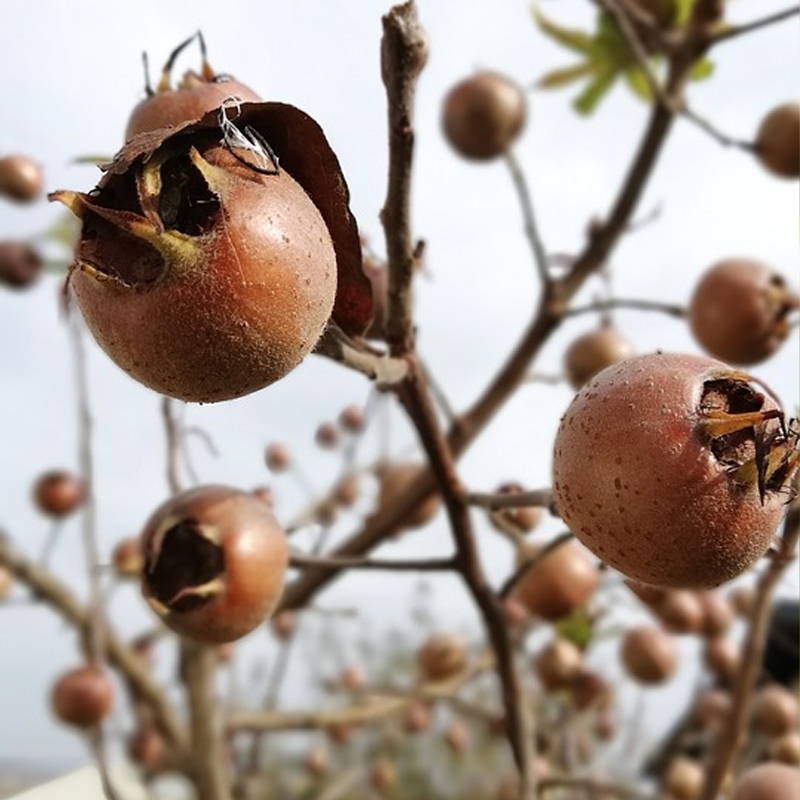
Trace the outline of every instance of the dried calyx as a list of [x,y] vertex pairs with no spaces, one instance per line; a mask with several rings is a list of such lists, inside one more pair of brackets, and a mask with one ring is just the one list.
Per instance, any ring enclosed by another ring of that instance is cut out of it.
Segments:
[[224,590],[225,562],[224,550],[217,542],[218,533],[215,527],[201,525],[192,518],[168,521],[154,537],[146,558],[144,570],[151,593],[151,604],[162,617],[172,611],[179,613],[192,611],[209,603]]
[[779,408],[771,407],[765,408],[766,396],[752,387],[750,376],[743,373],[734,373],[728,377],[708,380],[704,384],[700,407],[700,430],[716,460],[726,468],[734,483],[744,490],[757,489],[763,504],[767,494],[782,491],[799,461],[797,421],[785,422],[783,413]]

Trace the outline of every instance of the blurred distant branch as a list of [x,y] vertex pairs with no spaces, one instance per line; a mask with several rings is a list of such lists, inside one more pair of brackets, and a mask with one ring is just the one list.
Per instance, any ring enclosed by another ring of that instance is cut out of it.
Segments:
[[717,32],[711,35],[710,45],[715,45],[725,41],[733,39],[771,25],[779,23],[800,13],[800,8],[797,4],[784,10],[740,25],[723,28]]
[[537,490],[514,492],[488,493],[471,493],[464,495],[467,503],[492,510],[497,510],[503,508],[510,508],[535,506],[550,508],[553,502],[553,496],[550,488]]
[[308,568],[329,569],[358,569],[400,571],[443,571],[455,569],[456,563],[453,558],[389,560],[358,558],[330,557],[306,555],[293,550],[290,559],[290,566],[302,569]]
[[655,311],[679,318],[685,318],[687,314],[686,308],[681,305],[641,299],[610,298],[606,299],[599,299],[589,304],[581,306],[573,306],[565,312],[564,317],[572,317],[588,313],[602,312],[614,309],[627,309],[645,311]]
[[[711,756],[702,793],[697,800],[715,800],[745,738],[753,690],[758,679],[765,646],[774,591],[789,564],[795,562],[800,530],[800,499],[796,494],[788,508],[777,550],[768,553],[769,563],[756,584],[756,595],[743,645],[743,655],[733,686],[733,706],[721,726],[722,733]],[[796,473],[792,485],[795,493],[800,487],[800,473]]]
[[[110,665],[118,670],[127,684],[133,698],[147,704],[153,713],[153,720],[168,742],[182,752],[188,743],[185,729],[174,713],[163,691],[137,653],[120,639],[105,622],[102,634],[103,646]],[[47,603],[78,629],[84,638],[89,634],[93,617],[90,609],[85,606],[51,573],[28,559],[18,551],[4,535],[0,534],[0,563],[10,570],[20,581],[28,587],[36,598]]]

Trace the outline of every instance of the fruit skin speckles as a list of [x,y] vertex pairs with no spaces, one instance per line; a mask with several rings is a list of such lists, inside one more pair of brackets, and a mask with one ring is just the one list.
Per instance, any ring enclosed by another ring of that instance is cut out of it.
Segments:
[[[708,588],[721,584],[741,573],[765,553],[784,512],[789,478],[796,467],[796,432],[782,437],[777,405],[748,382],[748,376],[712,359],[678,354],[650,354],[631,358],[600,373],[577,394],[560,423],[554,446],[553,486],[557,509],[576,537],[600,558],[629,577],[648,584],[678,588]],[[774,434],[767,462],[756,463],[753,423],[765,435]],[[764,484],[765,471],[773,470],[762,500],[758,483]]]

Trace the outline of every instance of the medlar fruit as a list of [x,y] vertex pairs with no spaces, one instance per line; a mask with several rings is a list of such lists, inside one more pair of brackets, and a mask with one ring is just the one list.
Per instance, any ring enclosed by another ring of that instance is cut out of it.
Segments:
[[800,108],[800,104],[795,102],[781,105],[771,110],[761,122],[756,136],[755,147],[756,156],[764,167],[777,176],[788,178],[797,178],[800,174]]
[[509,78],[496,72],[485,71],[476,74],[456,84],[447,94],[443,103],[442,124],[446,139],[460,155],[471,160],[490,160],[503,154],[520,134],[524,126],[527,112],[524,92],[519,85]]
[[778,403],[754,387],[752,377],[714,360],[687,355],[658,353],[632,357],[601,372],[576,395],[561,421],[554,443],[553,488],[557,509],[573,533],[600,558],[629,577],[652,585],[679,588],[712,588],[740,574],[765,553],[784,512],[789,483],[798,463],[796,428],[785,425]]
[[0,158],[0,196],[19,203],[29,203],[39,198],[42,194],[44,182],[42,166],[28,155],[14,154]]
[[[129,140],[135,135],[200,119],[206,113],[220,107],[228,99],[234,97],[241,101],[261,101],[260,97],[251,89],[230,76],[215,73],[207,61],[204,37],[199,32],[186,40],[173,50],[166,62],[155,90],[148,83],[146,87],[147,97],[134,108],[126,125],[125,139]],[[172,69],[178,56],[195,38],[199,42],[201,53],[201,72],[187,71],[174,89],[171,84]]]
[[285,535],[268,506],[250,493],[219,485],[195,487],[173,497],[156,510],[145,525],[141,538],[145,561],[142,573],[142,593],[151,607],[171,629],[184,636],[204,642],[220,644],[238,639],[255,628],[271,615],[282,593],[289,552]]
[[108,674],[96,666],[86,665],[71,670],[58,679],[52,689],[51,700],[54,713],[62,721],[79,728],[89,728],[99,723],[110,713],[113,703],[113,684]]
[[800,300],[799,296],[790,290],[784,277],[768,266],[756,260],[741,258],[732,258],[718,262],[706,271],[695,289],[689,304],[688,315],[691,332],[708,354],[736,365],[751,365],[765,360],[773,354],[791,332],[790,313],[797,310]]

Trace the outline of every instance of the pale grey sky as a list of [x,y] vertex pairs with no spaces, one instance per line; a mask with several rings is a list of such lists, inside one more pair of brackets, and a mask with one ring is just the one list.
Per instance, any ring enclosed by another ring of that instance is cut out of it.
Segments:
[[[141,51],[149,52],[153,76],[173,46],[202,28],[214,69],[232,74],[270,99],[290,102],[316,117],[340,158],[361,230],[381,249],[378,215],[386,189],[385,107],[379,69],[380,18],[390,4],[373,0],[281,0],[234,3],[83,0],[65,3],[30,0],[5,9],[0,41],[2,123],[0,153],[27,152],[44,162],[48,188],[90,189],[99,175],[93,167],[71,163],[79,154],[111,154],[119,147],[128,112],[143,94]],[[476,68],[493,68],[528,84],[548,69],[571,63],[571,54],[555,47],[534,28],[526,1],[419,2],[419,12],[430,38],[430,61],[420,81],[414,204],[415,234],[427,241],[427,270],[417,288],[420,350],[455,407],[473,400],[526,323],[535,299],[536,281],[511,180],[501,163],[477,166],[460,161],[445,145],[439,131],[439,107],[446,89]],[[685,303],[700,271],[722,256],[759,256],[798,283],[798,183],[773,179],[741,151],[722,148],[688,122],[678,122],[637,215],[661,208],[659,221],[626,238],[612,259],[616,294]],[[0,291],[0,524],[29,552],[36,553],[50,528],[29,503],[31,482],[45,468],[76,465],[76,417],[68,341],[57,303],[61,280],[50,276],[24,295]],[[516,151],[529,177],[545,242],[554,253],[579,250],[588,219],[608,208],[645,118],[647,108],[618,87],[592,119],[577,118],[568,106],[572,92],[532,93],[529,126]],[[318,488],[337,473],[337,461],[313,450],[313,430],[349,402],[365,402],[369,388],[363,379],[312,356],[287,379],[260,393],[228,404],[188,408],[186,420],[211,434],[221,454],[214,459],[195,441],[193,451],[201,479],[249,486],[271,481],[262,463],[263,446],[276,438],[291,443]],[[137,531],[166,491],[159,399],[126,377],[92,346],[89,365],[94,416],[100,540],[105,555],[119,538]],[[45,609],[0,608],[0,700],[7,723],[0,728],[0,756],[49,758],[85,754],[78,737],[51,724],[45,695],[54,676],[76,659],[74,636]],[[719,48],[714,80],[690,88],[691,105],[733,136],[751,138],[764,112],[797,95],[797,20]],[[509,478],[540,487],[549,482],[549,451],[555,426],[571,395],[567,388],[532,384],[523,388],[461,464],[467,484],[484,491]],[[320,603],[365,608],[373,626],[402,625],[413,579],[360,574],[340,582]],[[616,322],[645,351],[659,348],[699,352],[682,322],[651,314],[619,312]],[[754,370],[794,410],[798,403],[798,343],[796,335],[774,359]],[[27,209],[0,204],[0,237],[34,235],[50,224],[60,211],[44,202]],[[458,581],[443,578],[432,602],[438,618],[477,631],[476,618]],[[78,524],[67,524],[52,564],[76,589],[84,586]],[[142,630],[151,620],[130,586],[116,594],[110,610],[127,632]],[[544,350],[535,370],[555,373],[565,344],[593,323],[588,317],[566,324]],[[449,544],[441,518],[433,529],[390,547],[399,554],[445,552]],[[508,546],[482,528],[481,544],[492,577],[500,578],[511,564]],[[541,4],[551,16],[576,25],[592,16],[587,2],[563,0]],[[785,6],[787,0],[739,0],[731,5],[730,18],[746,20]],[[279,513],[289,517],[303,498],[290,481],[278,481]],[[399,450],[414,441],[395,413],[390,442]],[[195,50],[189,49],[175,72],[196,65]],[[584,301],[602,290],[593,280],[584,291]],[[244,649],[252,655],[261,641],[253,637]],[[336,529],[339,536],[352,529],[352,520]]]

